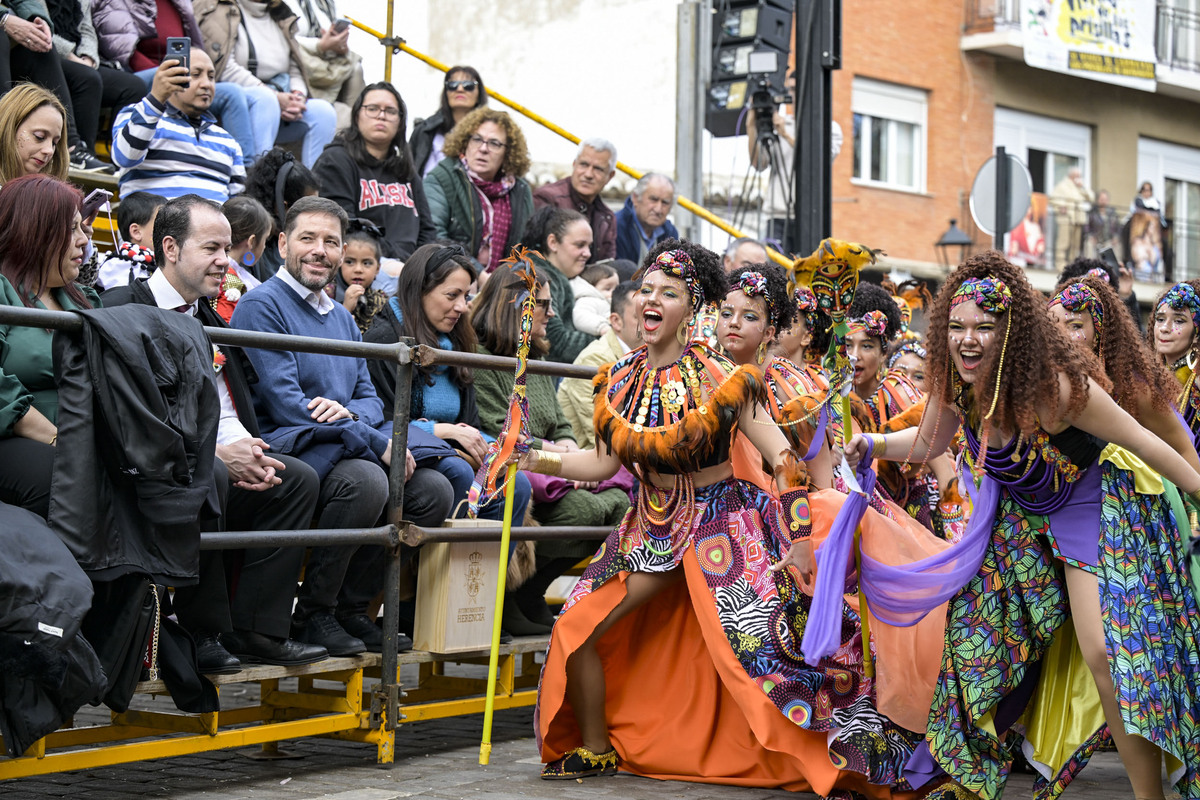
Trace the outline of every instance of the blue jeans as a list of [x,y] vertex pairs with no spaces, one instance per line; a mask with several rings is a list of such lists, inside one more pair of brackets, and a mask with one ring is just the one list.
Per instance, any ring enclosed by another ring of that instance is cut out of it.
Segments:
[[[458,508],[460,502],[466,498],[476,473],[464,459],[457,457],[443,457],[433,467],[448,479],[454,490],[454,508]],[[525,515],[531,496],[531,484],[523,472],[517,471],[515,480],[513,512],[512,516],[513,524],[519,526],[524,524]],[[503,519],[504,503],[502,495],[479,510],[478,518],[501,521]],[[463,506],[460,516],[465,516],[467,507]]]
[[[336,112],[332,104],[326,101],[313,98],[308,98],[306,108],[300,120],[283,123],[278,129],[276,143],[287,143],[303,140],[301,151],[301,162],[311,169],[327,144],[331,143],[336,131]],[[276,122],[279,123],[278,104],[276,101]]]

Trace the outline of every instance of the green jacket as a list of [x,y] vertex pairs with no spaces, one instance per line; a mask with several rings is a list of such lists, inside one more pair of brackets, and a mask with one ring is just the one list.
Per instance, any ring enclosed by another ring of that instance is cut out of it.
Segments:
[[545,278],[549,283],[554,314],[547,322],[547,336],[552,345],[546,359],[569,364],[573,363],[583,349],[596,340],[598,337],[576,329],[573,323],[573,311],[575,304],[575,295],[568,278],[537,253],[529,254],[534,262],[538,275]]
[[[13,426],[33,407],[57,425],[58,391],[54,376],[52,349],[53,332],[42,328],[16,325],[0,325],[0,438],[13,437]],[[5,277],[0,276],[0,304],[24,308],[20,295]],[[78,309],[62,289],[54,289],[54,297],[64,309],[69,311]],[[90,288],[80,287],[93,307],[100,307],[98,295]],[[37,301],[34,307],[45,310],[45,306]]]
[[[477,258],[482,242],[482,229],[483,209],[477,190],[472,186],[465,170],[457,158],[444,158],[424,179],[424,190],[439,239],[448,239],[462,244],[481,270],[484,265],[479,265]],[[511,222],[503,253],[506,257],[513,246],[519,243],[533,211],[532,191],[525,179],[518,177],[509,195],[511,202]]]
[[[526,373],[526,394],[529,406],[530,424],[527,433],[531,436],[550,441],[574,440],[572,428],[557,400],[555,389],[555,378],[549,375]],[[491,436],[498,436],[504,423],[513,391],[513,374],[511,370],[503,371],[481,369],[474,373],[474,384],[482,431]],[[476,346],[477,353],[492,355],[481,345]]]

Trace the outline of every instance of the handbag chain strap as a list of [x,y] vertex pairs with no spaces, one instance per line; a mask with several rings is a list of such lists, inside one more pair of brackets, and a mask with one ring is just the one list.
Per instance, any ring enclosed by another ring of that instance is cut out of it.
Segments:
[[160,631],[161,613],[160,600],[156,585],[152,584],[151,589],[155,604],[153,629],[150,641],[148,674],[151,681],[158,681],[158,652]]

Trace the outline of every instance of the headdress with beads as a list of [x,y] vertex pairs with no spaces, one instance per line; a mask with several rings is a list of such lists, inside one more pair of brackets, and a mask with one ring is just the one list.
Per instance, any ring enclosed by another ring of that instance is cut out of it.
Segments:
[[1186,310],[1191,312],[1193,324],[1200,329],[1200,296],[1189,283],[1183,282],[1174,285],[1166,292],[1159,303],[1159,307],[1165,305],[1174,310]]
[[1012,301],[1011,291],[1001,279],[997,278],[987,277],[983,278],[971,278],[964,281],[954,293],[949,307],[953,308],[965,302],[973,302],[986,312],[997,315],[1001,315],[1008,311]]
[[906,354],[912,354],[923,360],[927,359],[927,353],[924,346],[918,340],[905,340],[888,359],[888,368],[891,369]]
[[1049,305],[1060,305],[1069,312],[1078,313],[1086,312],[1090,315],[1098,340],[1100,335],[1104,321],[1104,309],[1100,298],[1093,289],[1082,282],[1076,282],[1065,287],[1052,298]]
[[872,310],[866,312],[861,318],[849,320],[849,333],[853,334],[865,331],[869,335],[882,339],[886,338],[886,333],[888,321],[884,313],[878,310]]
[[704,305],[705,299],[693,260],[685,250],[676,249],[663,252],[645,270],[646,275],[655,270],[662,270],[666,275],[683,280],[689,293],[692,313],[695,314]]
[[759,297],[763,298],[767,311],[767,316],[770,320],[774,320],[775,299],[770,296],[766,277],[760,272],[748,270],[740,273],[734,286],[735,289],[739,289],[748,297]]

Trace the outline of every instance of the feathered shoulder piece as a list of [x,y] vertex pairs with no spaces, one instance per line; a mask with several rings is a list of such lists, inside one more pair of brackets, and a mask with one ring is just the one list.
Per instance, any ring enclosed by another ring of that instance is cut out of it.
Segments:
[[726,449],[741,412],[747,404],[765,401],[765,388],[761,370],[752,366],[737,366],[702,343],[690,343],[679,360],[667,367],[655,368],[648,365],[645,347],[632,351],[620,360],[601,369],[595,380],[594,422],[598,438],[631,469],[673,474],[697,471],[718,447]]

